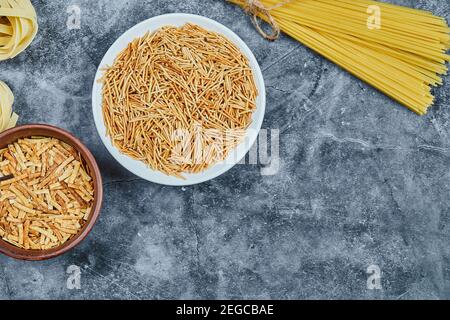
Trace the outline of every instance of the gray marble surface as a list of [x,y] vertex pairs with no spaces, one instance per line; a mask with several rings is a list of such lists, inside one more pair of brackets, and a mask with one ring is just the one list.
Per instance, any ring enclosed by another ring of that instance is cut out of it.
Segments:
[[[30,48],[16,59],[0,63],[0,78],[10,85],[16,96],[15,110],[21,115],[20,123],[48,123],[70,130],[82,139],[95,155],[103,171],[106,195],[101,218],[90,236],[78,247],[66,255],[50,261],[29,263],[0,256],[0,299],[156,299],[220,299],[224,298],[281,299],[309,298],[314,299],[371,299],[450,298],[450,139],[450,77],[446,77],[444,86],[435,91],[437,102],[426,117],[419,117],[286,36],[274,43],[263,41],[240,9],[222,0],[98,0],[33,0],[39,16],[40,32]],[[225,24],[243,38],[255,54],[262,68],[267,86],[268,101],[264,129],[280,131],[279,170],[265,170],[265,163],[239,165],[221,177],[198,186],[183,188],[164,187],[141,180],[120,167],[107,152],[97,134],[91,114],[91,89],[96,69],[105,52],[120,34],[146,18],[170,12],[183,12],[204,15]],[[450,20],[450,2],[438,0],[399,0],[390,2],[428,9]],[[81,30],[69,30],[66,26],[69,5],[78,5],[81,10]],[[381,270],[381,290],[367,290],[367,267],[377,265]],[[81,290],[67,289],[67,268],[72,265],[81,267]]]

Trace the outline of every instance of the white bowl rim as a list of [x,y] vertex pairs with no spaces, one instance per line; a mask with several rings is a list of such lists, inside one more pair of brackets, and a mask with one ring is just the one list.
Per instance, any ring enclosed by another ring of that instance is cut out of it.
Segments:
[[[241,38],[227,27],[216,21],[209,18],[193,14],[177,13],[171,13],[153,17],[137,24],[121,35],[108,50],[102,60],[97,70],[94,81],[92,93],[92,109],[97,130],[103,143],[111,155],[125,168],[132,173],[145,180],[166,186],[187,186],[202,183],[214,179],[230,170],[244,158],[256,141],[264,119],[266,104],[266,96],[265,85],[261,69],[253,53]],[[102,109],[102,86],[98,81],[102,75],[101,69],[107,65],[111,65],[118,54],[134,39],[142,36],[149,31],[155,31],[160,28],[168,25],[181,26],[189,22],[196,24],[208,30],[217,32],[233,42],[248,59],[254,74],[255,80],[259,93],[256,104],[257,108],[253,115],[253,121],[246,133],[245,141],[233,150],[225,161],[214,165],[207,170],[196,174],[183,174],[186,180],[166,175],[152,169],[143,162],[133,159],[121,153],[112,143],[110,138],[106,136],[106,129],[103,118]]]

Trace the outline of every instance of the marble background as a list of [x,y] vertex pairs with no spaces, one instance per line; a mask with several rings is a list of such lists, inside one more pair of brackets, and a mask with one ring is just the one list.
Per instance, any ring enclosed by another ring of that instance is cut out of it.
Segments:
[[[98,0],[33,0],[39,16],[40,32],[30,48],[16,59],[0,63],[0,78],[10,85],[16,96],[15,110],[21,115],[20,123],[49,123],[71,131],[81,138],[93,152],[103,170],[106,196],[101,218],[92,233],[78,248],[52,261],[31,263],[0,256],[0,299],[224,299],[299,299],[385,299],[450,298],[450,169],[450,77],[445,77],[445,85],[435,91],[437,102],[426,117],[419,117],[286,36],[274,43],[263,41],[240,9],[222,0]],[[221,177],[198,186],[183,188],[164,187],[141,180],[121,168],[106,151],[97,134],[91,114],[91,89],[96,69],[104,54],[117,37],[137,23],[150,17],[170,12],[183,12],[204,15],[225,24],[243,38],[255,54],[262,68],[267,86],[268,101],[264,129],[280,131],[280,165],[277,171],[264,170],[267,163],[239,165]],[[450,20],[449,1],[431,0],[396,0],[391,2],[430,10]],[[377,264],[381,270],[381,290],[367,290],[367,267]],[[81,290],[67,290],[67,268],[72,265],[81,267]],[[66,26],[69,5],[78,5],[81,9],[81,30],[69,30]]]

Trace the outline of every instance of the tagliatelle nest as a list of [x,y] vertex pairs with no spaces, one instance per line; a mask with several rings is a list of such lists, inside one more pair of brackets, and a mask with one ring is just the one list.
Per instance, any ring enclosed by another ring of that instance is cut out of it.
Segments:
[[147,164],[153,169],[182,179],[182,173],[197,173],[226,158],[230,152],[241,142],[252,119],[252,115],[256,108],[257,89],[255,85],[254,76],[248,60],[235,45],[221,35],[206,30],[196,25],[187,24],[182,27],[166,27],[137,39],[118,55],[113,65],[107,68],[101,81],[103,85],[103,114],[108,133],[114,145],[123,153]]
[[12,92],[8,86],[4,82],[0,80],[0,133],[15,126],[18,119],[18,115],[12,112],[12,108],[14,101],[14,97]]
[[34,8],[30,0],[0,0],[0,61],[13,58],[25,50],[35,37],[38,30],[37,16]]
[[56,139],[35,137],[19,140],[0,151],[0,237],[11,244],[20,248],[36,250],[45,250],[59,247],[81,231],[91,213],[94,200],[94,191],[92,179],[81,156],[70,146]]

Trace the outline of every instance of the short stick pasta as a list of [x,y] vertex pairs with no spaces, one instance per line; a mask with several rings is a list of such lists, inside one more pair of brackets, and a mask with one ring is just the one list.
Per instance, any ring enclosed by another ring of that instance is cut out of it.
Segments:
[[187,24],[182,27],[166,27],[137,39],[118,55],[113,65],[104,70],[103,82],[103,114],[107,132],[115,146],[123,153],[135,159],[145,162],[153,169],[182,179],[184,173],[197,173],[224,159],[242,140],[248,127],[251,123],[258,93],[249,61],[234,44],[219,34],[208,31],[196,25]]

